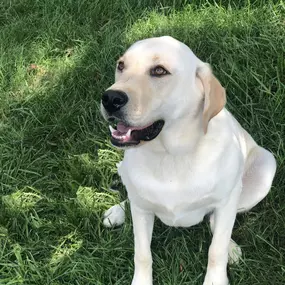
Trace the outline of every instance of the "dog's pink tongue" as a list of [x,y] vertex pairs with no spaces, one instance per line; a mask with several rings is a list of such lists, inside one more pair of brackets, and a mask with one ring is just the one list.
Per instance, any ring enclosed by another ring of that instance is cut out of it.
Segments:
[[109,126],[111,133],[112,137],[121,142],[127,142],[131,140],[132,139],[131,134],[132,130],[141,130],[149,126],[150,125],[143,127],[136,127],[126,126],[123,122],[119,122],[117,125],[117,129],[112,128],[112,126]]
[[124,125],[124,124],[123,122],[119,122],[117,125],[117,131],[118,131],[123,134],[127,133],[128,131],[133,129],[135,129],[129,126]]

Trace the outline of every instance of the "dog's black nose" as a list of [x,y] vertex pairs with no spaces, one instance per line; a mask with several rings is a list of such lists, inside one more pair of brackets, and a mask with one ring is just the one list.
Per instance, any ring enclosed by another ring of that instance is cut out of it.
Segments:
[[109,113],[113,113],[121,109],[128,101],[128,97],[125,92],[114,90],[109,90],[105,91],[102,97],[102,103],[104,107]]

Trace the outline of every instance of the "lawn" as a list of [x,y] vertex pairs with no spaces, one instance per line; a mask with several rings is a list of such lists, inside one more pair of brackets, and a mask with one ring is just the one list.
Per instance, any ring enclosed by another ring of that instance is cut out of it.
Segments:
[[[122,227],[111,229],[103,228],[101,218],[103,211],[127,195],[123,189],[119,194],[108,191],[109,187],[117,178],[115,165],[122,156],[122,152],[116,150],[110,145],[108,127],[99,114],[99,104],[101,95],[114,79],[114,62],[133,41],[147,37],[168,34],[188,44],[201,59],[211,64],[216,75],[227,90],[228,100],[227,107],[252,135],[258,143],[273,152],[278,162],[277,174],[270,195],[250,212],[238,217],[234,231],[233,237],[243,249],[243,258],[239,266],[229,266],[230,285],[285,284],[285,144],[285,1],[214,1],[88,0],[1,0],[0,5],[0,252],[0,284],[35,285],[89,285],[130,284],[133,272],[133,236],[129,210],[126,222]],[[152,244],[154,263],[154,285],[202,284],[207,262],[207,250],[211,240],[209,225],[205,222],[188,229],[176,229],[164,226],[160,221],[156,221]]]

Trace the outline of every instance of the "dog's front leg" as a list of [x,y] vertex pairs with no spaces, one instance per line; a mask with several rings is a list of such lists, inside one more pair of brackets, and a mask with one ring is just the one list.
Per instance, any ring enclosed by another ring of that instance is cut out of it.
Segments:
[[208,263],[207,270],[205,278],[203,285],[228,285],[227,271],[228,255],[228,250],[231,238],[232,231],[236,217],[238,200],[240,195],[241,190],[241,186],[239,184],[232,192],[230,197],[228,201],[222,206],[214,211],[213,236],[211,244],[209,249],[208,256]]
[[131,209],[134,235],[135,251],[134,255],[135,269],[132,285],[152,285],[152,258],[150,246],[151,244],[152,235],[154,220],[154,214],[145,211],[139,208],[131,203]]

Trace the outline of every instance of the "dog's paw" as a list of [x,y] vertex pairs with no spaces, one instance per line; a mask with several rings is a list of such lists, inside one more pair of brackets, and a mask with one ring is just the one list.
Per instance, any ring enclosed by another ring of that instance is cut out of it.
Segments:
[[229,280],[228,282],[227,274],[225,273],[220,272],[222,271],[217,271],[213,269],[214,270],[209,270],[207,271],[203,285],[229,285]]
[[147,283],[143,280],[141,281],[134,281],[130,284],[133,285],[151,285],[154,283]]
[[103,219],[103,223],[105,227],[108,227],[119,226],[123,224],[125,220],[125,201],[121,203],[113,206],[107,210],[104,214]]
[[143,276],[137,277],[139,276],[134,276],[134,280],[133,278],[131,285],[151,285],[153,284],[152,279],[152,277],[150,276],[146,277],[148,276]]
[[131,285],[152,285],[152,283],[147,283],[143,280],[139,281],[132,281]]
[[219,280],[218,278],[215,278],[211,279],[213,278],[208,279],[210,278],[206,279],[205,280],[203,284],[204,285],[229,285],[228,279],[227,278],[223,280]]
[[232,240],[231,240],[229,245],[228,256],[229,257],[228,262],[230,264],[238,264],[240,259],[242,255],[242,251],[240,247]]

